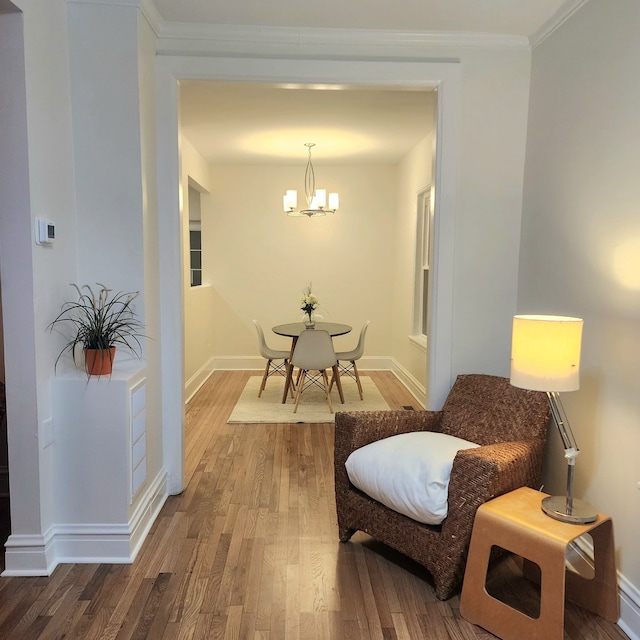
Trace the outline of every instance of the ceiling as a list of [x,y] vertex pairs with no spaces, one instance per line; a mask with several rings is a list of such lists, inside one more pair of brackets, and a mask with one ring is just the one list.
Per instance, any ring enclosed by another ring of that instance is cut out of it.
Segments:
[[[184,135],[210,163],[290,163],[306,161],[306,142],[316,142],[313,152],[314,163],[396,163],[434,127],[435,94],[428,91],[393,89],[386,87],[311,87],[201,81],[181,82],[180,97],[181,126]],[[529,38],[551,21],[559,21],[585,0],[375,0],[325,0],[321,2],[306,0],[239,0],[152,0],[165,23],[185,23],[263,27],[360,29],[509,35]]]
[[341,164],[396,163],[434,128],[435,106],[435,93],[431,91],[402,90],[370,87],[312,88],[298,86],[285,88],[273,85],[204,81],[189,81],[180,84],[180,117],[182,133],[210,163],[253,164],[270,163],[290,164],[307,160],[306,142],[316,143],[312,153],[314,164],[332,163]]

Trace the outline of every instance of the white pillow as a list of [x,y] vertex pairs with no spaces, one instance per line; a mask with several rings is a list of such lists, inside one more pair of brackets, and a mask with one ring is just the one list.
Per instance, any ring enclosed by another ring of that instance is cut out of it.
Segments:
[[443,521],[447,513],[448,484],[454,458],[458,450],[479,447],[474,443],[449,435],[431,432],[413,432],[393,436],[371,443],[352,452],[345,463],[349,479],[356,487],[384,505],[419,522],[436,525]]

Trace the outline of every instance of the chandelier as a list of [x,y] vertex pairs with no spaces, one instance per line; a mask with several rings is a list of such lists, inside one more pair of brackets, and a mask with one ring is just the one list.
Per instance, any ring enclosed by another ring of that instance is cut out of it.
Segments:
[[305,189],[306,209],[296,210],[297,204],[297,190],[288,190],[283,197],[283,201],[284,211],[290,216],[298,217],[303,216],[312,217],[323,216],[329,213],[333,214],[339,207],[339,193],[329,193],[327,204],[327,194],[325,189],[315,189],[315,176],[313,166],[311,160],[311,150],[315,143],[304,143],[308,150],[308,160],[305,172]]

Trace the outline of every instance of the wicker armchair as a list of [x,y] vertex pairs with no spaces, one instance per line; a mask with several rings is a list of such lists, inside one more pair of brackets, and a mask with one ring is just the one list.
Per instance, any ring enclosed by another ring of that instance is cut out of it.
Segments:
[[[459,375],[441,411],[414,411],[338,412],[336,416],[334,465],[337,514],[340,540],[346,543],[358,529],[415,560],[429,571],[434,581],[436,598],[443,600],[449,599],[461,586],[476,509],[487,500],[522,486],[540,488],[543,453],[550,413],[546,394],[512,387],[507,378],[485,375]],[[352,451],[374,441],[398,434],[422,430],[441,432],[478,443],[480,447],[459,451],[455,457],[449,481],[447,518],[438,526],[422,524],[390,509],[360,491],[349,482],[344,463]]]

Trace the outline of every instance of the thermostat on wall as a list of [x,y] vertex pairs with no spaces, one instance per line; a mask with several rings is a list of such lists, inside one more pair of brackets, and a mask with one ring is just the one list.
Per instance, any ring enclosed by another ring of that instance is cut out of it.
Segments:
[[36,244],[41,245],[45,245],[52,244],[55,239],[55,225],[50,221],[39,217],[36,221]]

